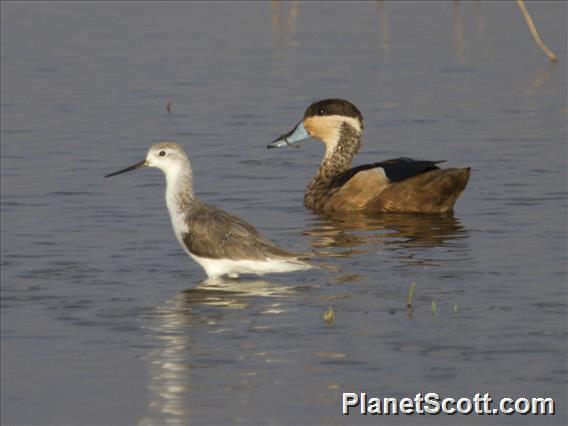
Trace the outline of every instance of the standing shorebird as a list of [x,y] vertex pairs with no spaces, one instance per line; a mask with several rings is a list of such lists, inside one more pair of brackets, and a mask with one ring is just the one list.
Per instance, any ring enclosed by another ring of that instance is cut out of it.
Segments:
[[202,202],[194,195],[192,170],[188,157],[181,146],[175,143],[159,143],[150,148],[145,159],[127,168],[104,176],[109,177],[147,166],[159,168],[164,172],[167,184],[165,194],[166,202],[175,234],[179,242],[188,255],[203,267],[209,278],[214,278],[226,275],[234,279],[241,273],[249,273],[259,275],[309,269],[311,265],[301,260],[299,254],[286,251],[261,236],[255,228],[241,219]]
[[436,165],[444,161],[419,161],[406,158],[398,158],[376,163],[363,165],[352,168],[352,160],[360,149],[363,129],[363,116],[356,106],[344,99],[328,99],[313,103],[308,107],[301,122],[290,132],[281,136],[271,143],[267,148],[277,148],[285,146],[294,146],[302,140],[311,137],[321,140],[325,146],[325,154],[318,171],[307,188],[304,197],[305,206],[321,213],[353,213],[358,212],[374,214],[386,212],[401,213],[449,213],[469,181],[470,167],[441,169]]

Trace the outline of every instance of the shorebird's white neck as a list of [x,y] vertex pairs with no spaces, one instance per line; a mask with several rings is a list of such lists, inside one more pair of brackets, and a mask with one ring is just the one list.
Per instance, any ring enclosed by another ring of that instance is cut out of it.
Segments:
[[193,180],[191,166],[187,163],[176,162],[174,163],[170,163],[167,168],[162,169],[166,177],[167,187],[167,191],[178,191],[182,188],[187,188],[193,193],[192,184]]
[[176,235],[180,238],[182,232],[187,232],[187,228],[185,216],[192,203],[194,200],[192,171],[189,163],[175,163],[170,165],[166,168],[162,169],[166,177],[167,186],[165,196],[168,209]]

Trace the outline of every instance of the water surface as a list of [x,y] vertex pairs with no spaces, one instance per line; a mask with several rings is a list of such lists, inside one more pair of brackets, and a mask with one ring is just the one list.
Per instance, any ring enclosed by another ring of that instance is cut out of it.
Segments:
[[[560,56],[559,64],[550,64],[533,42],[514,2],[367,3],[92,3],[2,2],[1,189],[1,374],[2,424],[352,424],[381,422],[403,424],[454,424],[465,419],[450,416],[382,418],[340,415],[341,392],[364,392],[373,396],[403,397],[431,391],[456,398],[489,392],[493,398],[547,396],[557,399],[556,417],[472,417],[464,420],[477,424],[566,424],[567,371],[566,258],[567,249],[566,2],[527,2],[544,41]],[[355,164],[402,156],[447,161],[450,167],[472,167],[472,178],[452,217],[390,216],[341,220],[320,217],[302,208],[303,190],[319,163],[323,150],[318,141],[305,141],[301,150],[265,150],[266,144],[298,122],[309,102],[326,97],[344,97],[355,103],[365,115],[364,146]],[[163,199],[164,179],[158,170],[142,170],[107,180],[102,176],[143,159],[149,145],[164,140],[182,143],[193,163],[196,191],[203,199],[248,220],[279,245],[299,251],[315,251],[319,269],[300,273],[208,283],[202,270],[176,244]],[[416,283],[412,312],[405,307],[411,283]],[[336,317],[331,325],[322,318],[330,306]]]

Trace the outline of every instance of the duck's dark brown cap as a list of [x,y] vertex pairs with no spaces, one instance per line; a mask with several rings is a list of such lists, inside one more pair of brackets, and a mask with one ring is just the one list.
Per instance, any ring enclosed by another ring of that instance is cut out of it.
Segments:
[[311,104],[306,110],[304,115],[304,119],[313,116],[338,115],[356,118],[362,122],[363,120],[363,115],[357,107],[348,101],[343,99],[334,98],[317,101]]

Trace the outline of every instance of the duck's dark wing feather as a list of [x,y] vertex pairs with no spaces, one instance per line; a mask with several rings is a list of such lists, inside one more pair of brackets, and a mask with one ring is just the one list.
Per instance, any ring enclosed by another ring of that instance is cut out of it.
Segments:
[[189,232],[182,235],[183,241],[187,249],[196,256],[214,259],[226,258],[235,259],[263,260],[269,257],[273,258],[294,257],[293,253],[285,251],[263,237],[253,226],[241,219],[209,205],[203,204],[195,209],[187,219]]
[[419,160],[415,160],[408,158],[400,157],[402,158],[391,159],[381,162],[371,164],[361,165],[346,171],[335,177],[331,184],[331,188],[336,188],[344,185],[359,172],[376,168],[382,168],[386,176],[390,182],[398,182],[431,170],[439,169],[438,164],[446,160],[437,161]]

